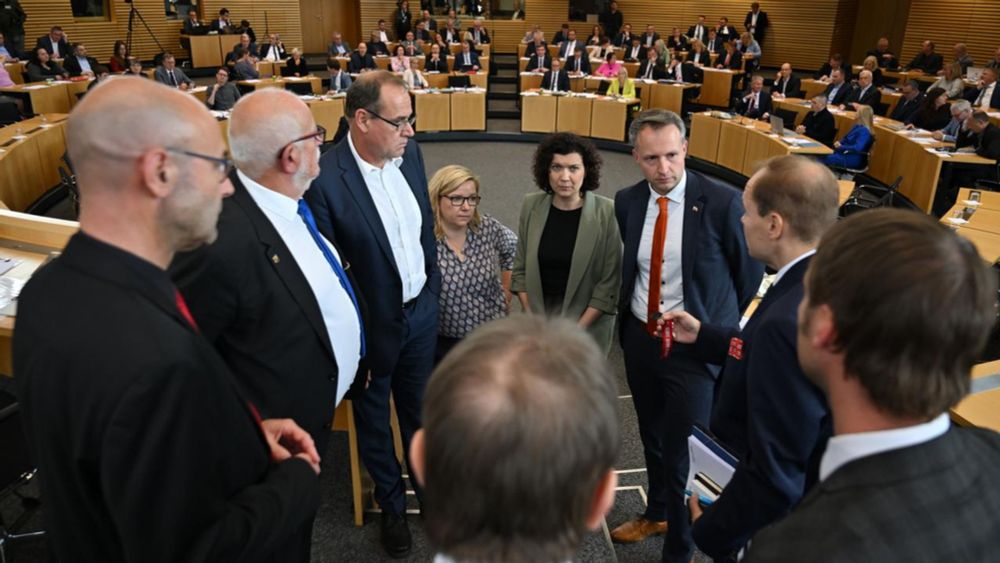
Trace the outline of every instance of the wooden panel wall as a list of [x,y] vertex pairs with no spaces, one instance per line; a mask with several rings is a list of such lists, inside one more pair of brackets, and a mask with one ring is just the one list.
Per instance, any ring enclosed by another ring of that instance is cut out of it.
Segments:
[[[21,4],[28,15],[25,27],[25,46],[29,49],[33,46],[36,38],[47,33],[52,25],[61,25],[71,41],[84,41],[87,45],[89,54],[104,63],[110,58],[115,40],[126,40],[130,5],[118,0],[111,0],[112,14],[110,21],[74,21],[69,0],[22,0]],[[205,0],[202,14],[205,19],[212,19],[223,6],[229,8],[233,19],[237,22],[242,19],[248,19],[261,41],[265,40],[265,10],[270,29],[281,34],[287,48],[302,45],[302,39],[299,6],[297,2],[282,3],[280,9],[275,8],[275,3],[262,0]],[[163,0],[134,0],[137,8],[164,48],[173,51],[179,58],[188,56],[187,52],[180,47],[179,38],[182,21],[165,18]],[[136,21],[134,28],[133,52],[145,60],[151,60],[159,49],[140,22]]]
[[1000,46],[1000,37],[997,33],[997,25],[1000,20],[1000,0],[912,0],[901,52],[901,59],[905,64],[919,51],[924,40],[929,39],[935,42],[938,52],[942,54],[946,61],[951,60],[951,51],[954,44],[960,42],[966,43],[976,64],[981,65],[993,58],[994,51]]
[[[786,60],[798,68],[811,69],[820,67],[835,49],[847,52],[859,0],[770,0],[762,3],[771,23],[765,42],[762,46],[764,66],[778,66]],[[698,2],[687,0],[617,0],[626,22],[632,23],[634,30],[642,31],[647,23],[653,24],[662,36],[667,36],[674,25],[685,30],[695,22],[699,14],[706,15],[709,25],[715,25],[721,16],[729,17],[731,25],[742,31],[742,23],[750,4],[744,0],[706,0]],[[548,40],[566,20],[568,12],[568,0],[528,0],[525,6],[526,20],[522,22],[495,20],[485,24],[496,36],[496,51],[511,52],[524,33],[535,24],[541,25]],[[363,35],[367,35],[381,17],[391,22],[396,0],[361,0],[361,19]],[[572,27],[585,37],[593,24],[583,22],[573,22]]]

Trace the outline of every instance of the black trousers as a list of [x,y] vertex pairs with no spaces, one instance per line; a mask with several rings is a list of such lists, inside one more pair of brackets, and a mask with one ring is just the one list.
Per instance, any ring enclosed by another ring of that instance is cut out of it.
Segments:
[[647,333],[644,324],[631,313],[623,318],[622,339],[627,379],[636,411],[643,445],[649,484],[645,517],[650,520],[670,522],[663,550],[663,561],[689,563],[694,547],[691,537],[689,518],[684,500],[684,495],[689,465],[687,439],[695,422],[708,427],[711,410],[715,376],[707,365],[684,355],[683,345],[676,345],[667,359],[660,359],[660,341]]

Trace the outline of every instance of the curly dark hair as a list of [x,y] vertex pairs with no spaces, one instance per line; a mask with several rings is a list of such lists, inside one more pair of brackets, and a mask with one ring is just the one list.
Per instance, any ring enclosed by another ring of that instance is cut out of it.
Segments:
[[574,153],[580,154],[584,165],[585,175],[580,191],[585,192],[598,189],[600,185],[600,174],[603,161],[597,149],[590,140],[571,133],[556,133],[545,138],[539,145],[535,153],[533,163],[533,172],[537,187],[547,193],[553,193],[549,180],[549,171],[554,155],[566,155]]

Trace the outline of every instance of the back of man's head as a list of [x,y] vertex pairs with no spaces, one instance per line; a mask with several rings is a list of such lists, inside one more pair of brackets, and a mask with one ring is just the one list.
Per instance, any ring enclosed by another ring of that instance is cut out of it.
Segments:
[[[971,366],[978,360],[996,316],[996,280],[971,243],[925,215],[903,210],[881,209],[855,214],[832,227],[822,239],[806,278],[807,308],[803,322],[805,326],[818,307],[828,307],[832,317],[834,341],[828,344],[834,353],[841,354],[845,379],[858,381],[873,405],[883,414],[900,419],[930,419],[950,409],[969,391]],[[802,339],[800,335],[800,355],[802,359]]]
[[[289,142],[300,136],[309,125],[311,115],[307,106],[293,93],[284,89],[264,88],[242,97],[233,108],[229,122],[229,135],[230,150],[234,164],[250,178],[258,181],[268,171],[279,167],[278,155]],[[283,111],[274,111],[279,106]]]
[[817,243],[819,239],[837,220],[839,206],[838,199],[839,188],[836,179],[826,166],[816,161],[802,156],[790,155],[771,159],[747,182],[752,185],[751,195],[761,217],[773,212],[778,214],[791,229],[793,237],[804,243]]
[[535,316],[514,316],[478,328],[447,356],[432,376],[425,395],[423,434],[414,442],[421,458],[428,537],[439,551],[458,560],[482,562],[559,562],[573,558],[587,529],[600,521],[613,499],[614,473],[610,471],[620,449],[615,386],[604,356],[592,338],[571,322]]

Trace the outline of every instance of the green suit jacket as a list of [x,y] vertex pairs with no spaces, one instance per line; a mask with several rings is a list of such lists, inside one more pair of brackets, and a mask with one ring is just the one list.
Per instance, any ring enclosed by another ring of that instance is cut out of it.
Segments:
[[[577,320],[589,306],[605,313],[587,328],[607,354],[610,349],[621,283],[622,244],[615,217],[613,200],[588,192],[585,197],[561,314],[572,320]],[[512,292],[526,292],[532,312],[544,312],[543,293],[538,258],[538,248],[553,198],[551,194],[539,192],[526,195],[523,200],[519,221],[518,244],[512,277]]]

